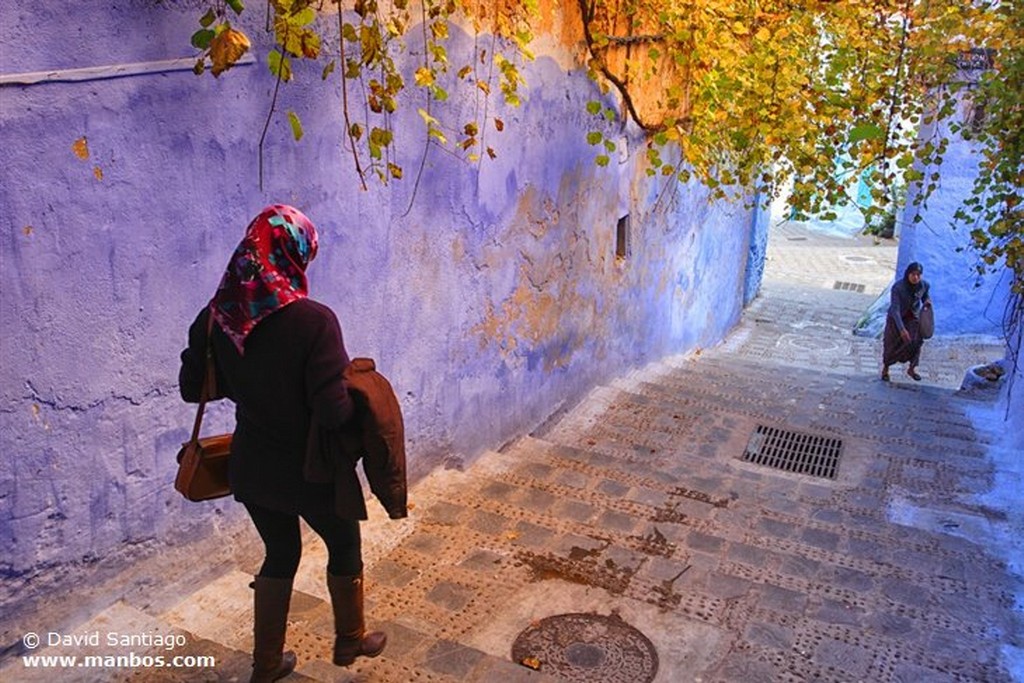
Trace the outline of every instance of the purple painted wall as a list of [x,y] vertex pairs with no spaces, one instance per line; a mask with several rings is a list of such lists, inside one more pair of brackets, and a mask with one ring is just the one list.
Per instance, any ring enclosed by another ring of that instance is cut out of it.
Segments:
[[[173,491],[174,457],[194,414],[178,397],[175,377],[188,323],[213,292],[232,249],[251,216],[272,200],[296,204],[321,230],[321,253],[310,269],[312,295],[337,310],[351,355],[374,357],[401,395],[412,469],[421,474],[442,461],[464,461],[527,430],[601,381],[662,356],[716,343],[740,316],[753,217],[739,205],[710,204],[702,188],[651,184],[638,166],[643,149],[635,135],[622,137],[631,152],[607,168],[597,168],[584,134],[593,125],[583,106],[597,91],[581,72],[544,55],[526,68],[527,104],[501,113],[507,132],[489,137],[498,159],[475,168],[433,151],[409,215],[412,181],[360,191],[340,138],[339,93],[324,94],[315,66],[308,69],[310,86],[286,85],[285,105],[301,114],[307,136],[293,144],[284,119],[270,126],[264,190],[257,189],[257,145],[273,83],[263,64],[241,66],[217,80],[180,71],[81,82],[0,86],[0,142],[6,154],[0,169],[0,341],[0,568],[2,605],[49,568],[99,558],[115,559],[243,519],[234,503],[187,504]],[[186,57],[196,17],[193,3],[112,3],[1,4],[2,75]],[[414,170],[423,141],[423,126],[412,105],[395,124],[403,164]],[[627,212],[631,217],[631,254],[615,258],[615,223]],[[216,407],[209,431],[230,426],[230,406]],[[449,107],[468,106],[456,96]]]

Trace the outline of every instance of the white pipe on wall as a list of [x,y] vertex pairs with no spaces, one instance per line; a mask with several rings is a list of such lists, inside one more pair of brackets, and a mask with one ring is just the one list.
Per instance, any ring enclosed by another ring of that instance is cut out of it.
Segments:
[[[45,83],[93,81],[130,76],[192,70],[195,64],[195,58],[183,58],[133,63],[57,70],[0,75],[0,87],[14,85],[32,85]],[[234,66],[254,64],[256,59],[250,54],[242,57]]]

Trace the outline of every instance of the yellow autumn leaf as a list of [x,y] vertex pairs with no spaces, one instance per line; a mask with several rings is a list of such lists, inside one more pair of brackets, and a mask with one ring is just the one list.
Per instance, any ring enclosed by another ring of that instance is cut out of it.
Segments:
[[415,73],[415,82],[417,86],[422,87],[430,86],[435,82],[434,74],[428,67],[419,67]]
[[87,160],[89,157],[89,151],[86,137],[83,136],[75,141],[72,146],[73,153],[81,160]]
[[230,27],[213,38],[210,44],[209,53],[212,64],[211,72],[216,76],[230,68],[248,51],[251,46],[249,39],[245,34]]

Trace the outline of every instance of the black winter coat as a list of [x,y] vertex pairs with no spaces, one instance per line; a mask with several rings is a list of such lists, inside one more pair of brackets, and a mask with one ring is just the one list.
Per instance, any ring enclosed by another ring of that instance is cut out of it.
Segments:
[[[230,481],[235,500],[289,513],[320,512],[334,510],[334,485],[306,482],[302,474],[311,422],[314,418],[321,428],[338,429],[352,416],[353,404],[342,376],[349,363],[337,317],[328,307],[310,299],[302,299],[289,304],[261,321],[246,338],[244,357],[215,324],[213,343],[218,393],[236,403],[236,420],[230,464]],[[183,400],[199,402],[204,372],[208,309],[203,309],[189,328],[189,346],[182,352],[179,385]],[[349,493],[362,499],[361,489]]]

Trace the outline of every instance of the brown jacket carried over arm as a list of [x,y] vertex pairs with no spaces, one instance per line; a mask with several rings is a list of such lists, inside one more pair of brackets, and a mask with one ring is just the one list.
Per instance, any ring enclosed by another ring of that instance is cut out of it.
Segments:
[[366,518],[366,508],[355,472],[355,464],[362,457],[364,472],[373,492],[392,520],[407,517],[407,491],[404,428],[400,406],[390,382],[376,371],[374,360],[367,358],[355,358],[346,368],[343,374],[355,407],[352,419],[342,431],[332,432],[312,424],[304,476],[310,481],[334,481],[336,514],[344,518]]

